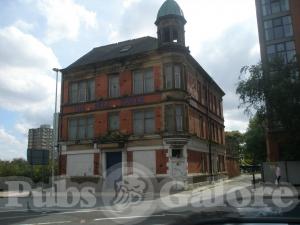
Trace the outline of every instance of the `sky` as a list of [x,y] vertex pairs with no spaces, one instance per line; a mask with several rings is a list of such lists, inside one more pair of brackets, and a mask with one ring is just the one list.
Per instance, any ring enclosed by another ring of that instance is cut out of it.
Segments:
[[[64,68],[95,47],[144,36],[151,36],[156,37],[156,27],[154,23],[158,10],[165,0],[2,0],[0,4],[0,159],[10,160],[14,158],[26,157],[28,128],[37,128],[42,124],[52,124],[54,108],[55,86],[55,74],[51,68]],[[255,0],[177,0],[184,13],[187,23],[185,27],[186,45],[190,47],[191,54],[213,78],[225,92],[224,103],[225,131],[238,130],[242,132],[246,130],[249,118],[244,114],[243,109],[239,109],[239,100],[235,92],[241,66],[258,63],[260,59],[255,6]]]

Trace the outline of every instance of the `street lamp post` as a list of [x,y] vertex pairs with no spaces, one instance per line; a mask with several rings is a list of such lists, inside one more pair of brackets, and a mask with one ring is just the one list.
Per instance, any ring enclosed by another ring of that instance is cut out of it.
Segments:
[[52,181],[52,188],[54,188],[54,165],[55,161],[54,159],[55,153],[54,155],[57,145],[57,121],[56,117],[57,113],[57,95],[58,77],[58,72],[61,70],[57,68],[53,68],[53,72],[54,70],[56,73],[56,82],[55,97],[55,101],[54,118],[54,129],[53,129],[55,137],[54,138],[53,142],[52,159],[52,167],[51,165],[52,178],[51,183]]

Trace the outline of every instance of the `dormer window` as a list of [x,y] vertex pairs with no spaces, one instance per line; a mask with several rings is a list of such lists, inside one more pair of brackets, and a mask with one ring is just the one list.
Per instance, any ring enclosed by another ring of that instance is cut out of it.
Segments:
[[127,45],[123,47],[120,51],[120,53],[126,52],[130,50],[132,47],[131,45]]

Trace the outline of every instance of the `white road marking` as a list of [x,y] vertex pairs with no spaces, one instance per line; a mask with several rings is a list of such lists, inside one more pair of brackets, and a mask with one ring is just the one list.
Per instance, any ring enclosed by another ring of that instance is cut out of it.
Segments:
[[21,225],[45,225],[56,224],[60,224],[69,223],[73,221],[56,221],[54,222],[43,222],[31,224],[18,224]]
[[0,213],[14,212],[26,212],[29,210],[27,209],[14,209],[10,210],[0,211]]
[[173,216],[177,215],[178,216],[184,216],[181,214],[160,214],[158,215],[141,216],[132,216],[124,217],[120,217],[100,218],[94,219],[94,221],[110,220],[126,219],[142,218],[160,217],[169,216],[167,215]]
[[90,210],[86,210],[72,211],[68,211],[56,213],[54,214],[67,214],[80,213],[84,213],[95,212],[100,211],[98,212],[105,211],[114,212],[118,212],[120,213],[121,211],[112,210],[98,209],[92,209]]

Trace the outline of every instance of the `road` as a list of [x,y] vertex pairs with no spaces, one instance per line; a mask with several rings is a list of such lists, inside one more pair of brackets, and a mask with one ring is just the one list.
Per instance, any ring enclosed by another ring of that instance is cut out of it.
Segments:
[[[130,209],[121,209],[106,205],[101,197],[97,197],[97,203],[94,207],[85,209],[76,207],[66,209],[50,208],[44,208],[32,207],[32,199],[24,197],[18,199],[23,206],[19,208],[3,208],[8,199],[0,197],[0,225],[22,225],[40,225],[63,224],[101,224],[105,225],[110,224],[140,224],[144,225],[151,224],[168,224],[187,217],[188,215],[205,211],[212,213],[223,211],[226,213],[240,214],[249,216],[265,216],[277,213],[288,216],[296,216],[300,215],[300,206],[298,196],[285,196],[285,201],[293,201],[293,207],[285,212],[281,210],[278,206],[274,205],[272,198],[265,198],[263,206],[250,204],[244,205],[238,205],[232,206],[233,200],[232,201],[233,193],[240,191],[252,192],[249,177],[238,180],[233,180],[221,185],[217,184],[213,186],[192,191],[186,191],[170,196],[165,196],[161,198],[153,199],[147,199],[137,206],[133,205]],[[225,204],[216,205],[212,205],[212,194],[211,190],[218,190],[214,192],[214,201]],[[250,196],[251,201],[255,200]],[[223,187],[223,192],[219,187]],[[237,200],[235,203],[239,203]]]

